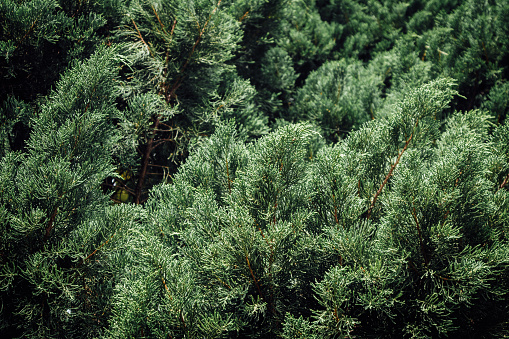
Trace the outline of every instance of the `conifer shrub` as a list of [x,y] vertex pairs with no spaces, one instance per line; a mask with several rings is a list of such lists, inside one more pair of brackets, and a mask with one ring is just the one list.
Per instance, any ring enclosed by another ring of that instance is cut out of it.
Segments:
[[392,1],[138,0],[78,1],[0,0],[0,110],[0,336],[18,338],[435,338],[447,337],[500,338],[509,336],[509,258],[509,149],[507,63],[507,5],[504,1]]
[[[505,334],[507,270],[507,191],[501,188],[500,163],[508,163],[504,151],[492,153],[498,144],[490,135],[489,115],[478,111],[452,115],[443,127],[436,119],[457,93],[451,79],[438,79],[409,92],[394,108],[392,116],[368,122],[335,146],[325,146],[312,160],[307,157],[307,145],[316,133],[310,125],[289,125],[279,129],[246,148],[236,138],[233,124],[224,125],[192,155],[176,176],[174,183],[156,187],[147,203],[150,217],[142,236],[136,232],[134,242],[149,236],[157,245],[141,245],[139,256],[151,263],[152,271],[122,284],[127,290],[118,294],[124,298],[118,307],[124,307],[139,292],[144,304],[153,306],[142,315],[154,313],[154,318],[137,315],[140,309],[118,309],[111,325],[115,329],[132,316],[138,322],[125,324],[123,330],[139,334],[163,329],[173,336],[190,336],[291,337],[297,333],[318,337],[352,336],[357,337],[432,337],[473,333]],[[145,287],[135,293],[129,288],[139,283],[159,287],[147,296]],[[162,311],[158,297],[173,305],[170,312]],[[497,139],[503,138],[504,129],[497,129]],[[175,280],[174,272],[182,272],[183,278]]]
[[1,274],[2,316],[1,329],[7,336],[40,337],[80,336],[83,332],[92,337],[101,333],[103,322],[109,312],[108,300],[111,286],[111,270],[96,252],[113,236],[120,219],[116,221],[109,209],[108,197],[103,194],[100,188],[101,183],[114,169],[111,159],[112,152],[118,142],[118,136],[112,120],[117,116],[112,87],[116,66],[114,49],[102,49],[85,62],[79,62],[61,78],[37,117],[32,120],[33,130],[25,153],[10,152],[1,158],[1,225],[2,229],[1,246],[2,268]]

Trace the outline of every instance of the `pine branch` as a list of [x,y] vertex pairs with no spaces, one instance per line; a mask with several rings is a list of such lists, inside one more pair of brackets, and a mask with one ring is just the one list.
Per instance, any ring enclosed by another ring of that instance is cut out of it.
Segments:
[[[167,138],[162,138],[164,139],[160,139],[155,143],[154,144],[152,149],[154,149],[161,145],[166,143],[167,142],[175,142],[175,139]],[[155,132],[157,131],[152,131]]]
[[[163,73],[163,77],[166,78],[168,71],[168,66],[170,54],[170,52],[169,47],[166,52],[165,61],[165,65]],[[170,40],[168,44],[169,44],[172,42],[172,38],[176,24],[176,19],[174,19],[171,30],[169,36],[170,36]],[[163,89],[165,88],[164,84],[163,86],[162,85]],[[156,15],[157,17],[157,14]],[[158,19],[159,21],[159,18]],[[162,26],[162,23],[161,24]],[[166,34],[166,31],[165,32]]]
[[147,48],[151,56],[153,56],[153,54],[149,46],[143,38],[140,31],[139,31],[138,27],[135,22],[134,19],[131,19],[132,22],[137,32],[139,37],[142,42]]
[[250,264],[249,257],[248,259],[247,253],[245,256],[247,264],[254,282],[259,294],[263,300],[264,299],[265,299],[263,295],[260,287]]
[[338,324],[340,323],[340,319],[338,315],[338,311],[337,307],[334,307],[333,315],[337,325]]
[[161,27],[164,33],[166,33],[166,31],[165,27],[160,18],[158,14],[153,5],[151,5],[151,7]]
[[[378,197],[381,193],[384,187],[387,183],[393,172],[395,168],[399,163],[401,157],[406,150],[413,137],[413,132],[408,139],[407,139],[403,149],[402,150],[398,155],[396,162],[392,165],[389,172],[382,183],[380,187],[376,193],[372,201],[367,213],[367,219],[369,219],[371,215],[371,212],[374,207],[375,204]],[[415,125],[416,126],[417,126],[418,120]]]
[[164,277],[161,277],[164,287],[167,292],[167,294],[170,300],[172,300],[172,298],[169,288],[168,288],[166,283]]
[[20,40],[16,46],[16,50],[21,44],[33,30],[35,25],[37,22],[39,18],[36,18],[30,27],[25,34]]
[[[182,81],[184,77],[183,73],[189,64],[198,44],[200,43],[203,35],[213,14],[216,12],[222,0],[219,0],[216,6],[213,10],[202,28],[199,32],[198,37],[195,42],[190,52],[188,57],[184,63],[180,70],[179,75],[171,87],[171,89],[167,88],[165,91],[165,99],[168,104],[172,99],[176,97],[175,91],[181,86]],[[173,27],[172,30],[173,32]]]
[[78,267],[82,266],[85,262],[93,256],[102,248],[116,235],[116,232],[112,234],[109,239],[108,239],[98,247],[85,258],[79,263]]
[[242,16],[243,17],[239,18],[239,22],[241,22],[248,16],[249,12],[250,11],[246,11]]

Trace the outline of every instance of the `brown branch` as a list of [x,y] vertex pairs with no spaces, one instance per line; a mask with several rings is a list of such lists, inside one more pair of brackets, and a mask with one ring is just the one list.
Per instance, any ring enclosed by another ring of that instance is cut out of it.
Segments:
[[35,25],[38,20],[38,18],[36,18],[28,30],[25,34],[20,40],[17,45],[16,48],[17,49],[25,39],[31,32],[33,29]]
[[[142,165],[135,192],[135,204],[141,204],[141,197],[148,166],[150,158],[150,155],[153,149],[153,145],[155,134],[152,134],[148,140],[144,154],[143,153]],[[152,129],[157,129],[161,117],[157,116]]]
[[261,289],[256,278],[249,261],[247,254],[245,256],[248,266],[249,269],[254,282],[259,294],[260,295],[263,300],[264,298],[264,297],[261,291]]
[[171,294],[169,289],[168,288],[164,279],[164,277],[161,277],[162,281],[166,291],[167,291],[167,294],[170,300],[172,300]]
[[164,86],[165,90],[164,93],[165,97],[165,101],[168,103],[174,98],[176,98],[176,94],[175,93],[178,88],[179,88],[184,77],[182,74],[178,75],[175,81],[171,87],[171,90],[170,87],[166,85]]
[[114,237],[116,233],[115,233],[111,235],[109,239],[108,239],[97,248],[84,259],[82,261],[78,266],[80,266],[82,265],[89,259],[93,256],[103,247]]
[[169,124],[162,122],[160,122],[160,125],[163,126],[167,127],[169,129],[165,130],[161,130],[164,131],[168,132],[176,130],[177,130],[178,132],[179,128],[178,126],[174,127],[176,126],[170,126]]
[[497,190],[497,192],[496,193],[506,185],[509,180],[509,173],[508,173],[504,180]]
[[135,19],[131,19],[132,22],[137,32],[139,37],[142,42],[147,48],[151,56],[153,56],[153,54],[149,46],[145,40],[143,38],[140,31],[139,30],[134,20]]
[[164,32],[166,33],[165,27],[164,26],[160,19],[160,18],[153,5],[150,7],[152,8],[155,15],[163,31]]
[[215,276],[216,279],[225,286],[229,289],[231,290],[232,289],[231,286],[230,286],[219,278],[220,277]]
[[250,11],[246,11],[243,15],[239,20],[239,22],[241,22],[248,16],[249,12]]
[[371,212],[374,207],[375,204],[378,197],[381,193],[384,187],[387,183],[393,172],[395,168],[399,163],[401,157],[406,150],[413,136],[413,132],[407,140],[404,147],[400,153],[399,153],[396,161],[391,167],[389,172],[382,183],[380,187],[376,193],[371,203],[367,213],[367,219],[369,219],[371,215]]
[[[176,129],[170,128],[172,129],[159,129],[159,128],[156,130],[153,131],[160,132],[172,132]],[[160,123],[160,124],[161,125],[166,125],[161,122]]]
[[340,321],[337,310],[337,307],[335,307],[334,310],[333,315],[336,321],[336,323],[339,323]]
[[[165,92],[166,102],[169,103],[171,99],[175,98],[175,91],[179,88],[184,77],[183,74],[185,70],[190,62],[192,57],[194,54],[196,48],[201,41],[201,39],[212,16],[217,10],[222,0],[219,0],[216,6],[211,13],[208,18],[203,27],[199,32],[198,37],[192,47],[188,57],[184,63],[180,70],[180,74],[175,81],[171,88],[167,88]],[[172,30],[173,33],[173,27]]]
[[[167,142],[175,142],[175,140],[170,138],[163,138],[165,139],[160,139],[153,145],[152,150],[163,144]],[[157,131],[152,131],[155,132]]]
[[56,218],[58,210],[58,204],[54,209],[51,215],[47,225],[45,234],[43,240],[45,242],[48,240],[50,233],[54,226],[54,222]]
[[170,32],[170,36],[173,35],[177,20],[175,18],[174,20],[171,31]]
[[444,281],[457,281],[456,279],[448,278],[442,276],[437,274],[434,274],[434,276]]

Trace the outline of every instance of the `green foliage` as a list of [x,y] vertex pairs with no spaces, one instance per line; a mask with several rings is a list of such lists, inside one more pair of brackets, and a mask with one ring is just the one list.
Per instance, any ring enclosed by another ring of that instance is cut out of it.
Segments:
[[2,158],[2,194],[1,198],[2,218],[2,327],[8,333],[32,337],[59,337],[64,335],[76,335],[84,330],[90,335],[100,332],[100,315],[106,306],[109,270],[100,262],[87,262],[91,255],[113,232],[109,223],[104,221],[107,217],[107,200],[100,190],[100,184],[113,170],[110,160],[113,146],[118,140],[112,124],[112,119],[116,111],[113,105],[112,80],[115,73],[114,49],[97,52],[88,62],[78,64],[64,75],[37,117],[33,121],[33,129],[26,154],[11,152]]
[[11,96],[4,101],[0,110],[0,115],[1,119],[0,126],[0,138],[1,146],[0,157],[5,156],[9,151],[17,149],[17,145],[22,143],[21,141],[25,137],[22,131],[14,127],[17,125],[15,124],[27,126],[29,124],[29,120],[31,116],[30,107],[26,103]]
[[5,337],[84,338],[432,338],[451,337],[500,338],[509,336],[509,236],[509,130],[506,120],[509,104],[507,79],[509,7],[505,1],[285,0],[134,0],[78,1],[0,0],[0,191],[0,332]]
[[382,78],[368,69],[364,68],[360,62],[349,63],[344,59],[340,61],[326,62],[318,69],[309,75],[304,86],[297,91],[294,105],[291,110],[296,115],[295,120],[306,120],[315,122],[320,125],[325,137],[330,140],[336,140],[345,135],[347,131],[354,129],[374,117],[374,112],[381,95]]
[[[123,42],[122,53],[125,63],[123,78],[118,87],[133,116],[138,116],[130,126],[136,130],[136,136],[125,136],[141,156],[141,167],[139,159],[125,157],[118,166],[124,169],[138,168],[134,185],[129,191],[137,204],[144,201],[151,186],[175,170],[188,155],[188,151],[202,136],[209,135],[220,121],[234,119],[239,123],[238,128],[244,138],[253,138],[267,133],[266,117],[262,116],[255,99],[256,91],[249,81],[238,76],[231,62],[242,38],[240,23],[231,15],[231,9],[218,2],[204,1],[191,2],[149,1],[131,1],[124,9],[124,19],[116,34],[116,40]],[[154,102],[160,102],[165,108],[155,107],[149,104],[140,109],[137,97],[146,95]],[[168,167],[167,159],[174,163]]]
[[335,22],[331,22],[323,21],[315,5],[315,1],[293,1],[290,6],[286,7],[284,13],[286,21],[283,22],[278,38],[278,45],[283,48],[297,61],[297,65],[302,66],[307,62],[324,62],[336,46],[336,41],[342,33],[342,27]]
[[[98,41],[98,30],[107,23],[100,15],[84,8],[77,8],[70,13],[66,13],[60,6],[57,1],[47,1],[39,0],[21,1],[1,0],[0,5],[0,16],[2,23],[0,30],[0,73],[4,79],[2,86],[2,101],[5,94],[21,95],[25,98],[33,99],[39,93],[44,94],[70,61],[89,55]],[[69,4],[74,2],[64,2]]]
[[[143,235],[134,234],[133,242],[150,236],[167,255],[151,254],[141,255],[154,265],[143,265],[152,270],[140,276],[145,286],[159,286],[146,297],[153,308],[142,314],[158,313],[149,319],[132,314],[133,309],[118,311],[119,317],[112,318],[112,328],[121,333],[132,328],[145,328],[159,316],[164,316],[167,332],[174,336],[201,336],[211,337],[236,331],[254,336],[269,335],[277,328],[285,312],[290,309],[299,310],[294,301],[305,302],[307,297],[294,295],[308,289],[310,280],[300,281],[296,276],[313,277],[309,272],[295,272],[292,278],[291,267],[299,262],[307,266],[306,271],[315,270],[305,259],[315,241],[305,229],[305,222],[309,216],[305,211],[295,209],[303,200],[295,195],[301,191],[305,176],[307,144],[313,134],[307,125],[291,125],[263,138],[248,150],[235,137],[232,123],[219,128],[210,141],[202,145],[181,169],[173,184],[155,187],[152,199],[147,204],[150,216]],[[130,275],[118,295],[130,298],[149,287],[143,287],[138,293],[127,286],[137,286]],[[180,303],[168,314],[159,308],[161,292],[172,303]],[[143,322],[136,326],[123,322],[131,317]],[[142,245],[133,247],[134,255],[138,256],[137,248],[149,247],[151,252],[155,247]],[[260,333],[257,325],[267,323],[268,327]],[[259,163],[267,163],[266,167],[259,168]],[[122,300],[122,308],[130,302]],[[172,316],[177,322],[170,326]],[[287,254],[295,252],[296,258]],[[172,211],[170,219],[167,211]]]
[[[456,92],[450,79],[439,79],[407,93],[389,118],[370,121],[334,147],[325,146],[312,161],[307,158],[307,145],[313,138],[313,128],[301,124],[284,126],[246,148],[234,137],[233,124],[223,126],[191,156],[171,184],[156,187],[147,207],[152,220],[146,224],[146,230],[174,262],[187,267],[182,281],[171,283],[169,271],[161,284],[157,273],[165,259],[149,254],[143,255],[157,263],[143,277],[156,277],[146,286],[159,286],[152,294],[152,298],[188,283],[186,306],[177,306],[180,322],[165,331],[173,336],[234,336],[235,331],[242,337],[293,336],[303,335],[319,337],[350,336],[406,336],[426,337],[484,331],[489,326],[504,328],[503,316],[496,313],[504,309],[508,249],[505,240],[507,223],[506,202],[506,192],[493,186],[500,179],[485,170],[499,171],[502,158],[491,153],[496,144],[490,142],[488,117],[477,111],[450,117],[443,131],[436,119],[451,101]],[[138,328],[159,328],[150,325],[161,313],[144,321],[137,315]],[[124,283],[127,295],[132,296],[134,282]],[[151,299],[152,309],[142,314],[152,314],[159,303]],[[125,317],[113,319],[112,327],[120,326]],[[123,331],[133,326],[123,325]]]

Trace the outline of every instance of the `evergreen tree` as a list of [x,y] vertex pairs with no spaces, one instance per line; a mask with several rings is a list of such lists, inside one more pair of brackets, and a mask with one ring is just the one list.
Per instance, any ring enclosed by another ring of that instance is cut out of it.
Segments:
[[[457,93],[450,79],[439,79],[412,91],[395,106],[392,116],[368,122],[337,145],[324,147],[311,161],[307,156],[314,131],[309,125],[287,125],[247,148],[235,140],[233,124],[223,126],[193,154],[175,177],[173,183],[156,187],[147,203],[148,220],[142,231],[135,233],[131,244],[146,238],[139,247],[131,247],[133,261],[127,266],[134,267],[142,260],[145,273],[139,276],[129,273],[119,288],[116,307],[110,328],[127,336],[166,333],[178,337],[190,336],[291,337],[300,332],[302,337],[366,336],[387,337],[431,337],[475,332],[480,335],[489,329],[490,335],[506,333],[507,239],[507,203],[504,176],[507,166],[505,147],[496,151],[498,139],[504,145],[505,129],[497,129],[495,140],[491,138],[487,115],[477,111],[451,116],[443,128],[436,119]],[[139,300],[146,309],[128,308]]]
[[101,190],[101,182],[113,171],[111,154],[118,140],[113,121],[119,114],[114,106],[113,79],[117,71],[113,49],[102,49],[85,62],[78,63],[61,78],[37,117],[32,121],[33,127],[26,153],[10,152],[2,156],[1,163],[1,234],[1,259],[2,331],[10,336],[37,337],[60,337],[81,335],[92,336],[99,334],[108,309],[111,270],[105,261],[99,259],[102,248],[114,234],[120,220],[115,220],[114,212],[109,212],[108,200]]
[[[318,313],[315,330],[331,334],[387,337],[394,336],[427,337],[476,332],[477,337],[489,329],[501,336],[506,330],[506,322],[499,313],[508,311],[504,301],[507,272],[507,247],[504,233],[508,222],[498,215],[508,207],[500,196],[499,178],[489,172],[498,172],[500,159],[490,150],[496,145],[489,144],[487,116],[475,111],[451,117],[443,133],[437,134],[437,126],[432,118],[452,97],[447,92],[447,81],[433,83],[409,95],[396,114],[400,123],[371,123],[348,137],[344,147],[335,147],[328,157],[346,165],[361,156],[361,164],[356,161],[335,177],[329,169],[322,171],[326,183],[329,208],[320,209],[321,224],[329,225],[330,248],[335,248],[339,261],[314,288],[325,311]],[[356,173],[367,171],[359,177],[350,179],[342,173]],[[365,222],[351,217],[364,212]],[[383,141],[395,143],[396,148],[385,146]],[[364,145],[355,139],[376,142]],[[367,193],[367,200],[362,207],[363,192]],[[350,152],[362,145],[355,157]],[[317,206],[328,206],[320,200]],[[318,198],[323,199],[324,194],[317,193]],[[366,161],[364,156],[375,157]]]
[[509,286],[509,150],[507,60],[509,44],[507,33],[508,4],[504,1],[282,0],[196,0],[20,1],[0,0],[0,153],[0,335],[6,337],[181,338],[367,338],[504,337],[509,336],[507,293]]
[[[136,183],[131,192],[136,203],[145,201],[148,188],[162,178],[152,178],[148,173],[162,174],[161,168],[174,172],[176,166],[187,157],[189,143],[204,135],[209,135],[220,119],[236,118],[245,137],[259,136],[266,132],[265,119],[260,113],[254,101],[255,91],[248,81],[240,78],[229,63],[238,47],[242,34],[239,22],[232,16],[230,8],[221,2],[201,1],[190,2],[152,1],[132,1],[125,10],[125,19],[116,38],[121,41],[127,40],[124,53],[128,68],[124,73],[127,78],[120,86],[129,107],[138,94],[150,95],[150,101],[160,101],[161,105],[155,106],[149,111],[145,107],[143,118],[132,121],[138,133],[139,153],[143,155],[137,173]],[[121,164],[122,169],[133,169],[138,166],[134,161]],[[134,106],[128,109],[138,115],[141,107]],[[167,158],[176,165],[169,167],[166,162]]]

